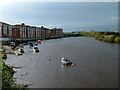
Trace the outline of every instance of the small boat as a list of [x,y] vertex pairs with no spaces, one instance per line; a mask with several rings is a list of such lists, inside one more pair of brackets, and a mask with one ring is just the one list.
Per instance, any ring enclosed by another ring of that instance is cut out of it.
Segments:
[[33,52],[37,52],[35,53],[39,52],[39,51],[38,47],[33,47]]
[[17,45],[13,42],[11,42],[10,45],[11,49],[14,49],[16,46]]
[[19,51],[17,50],[13,52],[18,56],[23,54]]
[[64,57],[62,57],[61,61],[63,65],[72,65],[73,63],[69,60],[68,60]]
[[24,53],[24,52],[23,48],[19,48],[18,50],[19,52]]
[[29,48],[33,48],[33,43],[30,43],[29,46]]
[[41,44],[41,41],[39,40],[38,39],[36,43],[38,44]]

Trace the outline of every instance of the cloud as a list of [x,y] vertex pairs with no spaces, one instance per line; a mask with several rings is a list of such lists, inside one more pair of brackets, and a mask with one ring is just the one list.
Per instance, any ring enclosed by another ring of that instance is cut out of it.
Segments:
[[88,27],[92,26],[96,26],[97,23],[88,21],[75,21],[77,22],[73,22],[65,23],[67,22],[53,24],[47,24],[46,26],[51,28],[52,27],[84,27],[88,26],[86,27],[90,26]]

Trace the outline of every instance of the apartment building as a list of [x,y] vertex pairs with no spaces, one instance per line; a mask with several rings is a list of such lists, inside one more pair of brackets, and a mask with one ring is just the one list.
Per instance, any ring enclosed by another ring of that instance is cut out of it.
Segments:
[[8,40],[12,38],[12,25],[2,22],[0,22],[0,39],[1,37],[3,41],[6,40]]
[[43,39],[53,37],[62,37],[63,35],[63,29],[58,28],[57,30],[57,28],[49,29],[42,26],[41,27],[31,26],[27,25],[24,23],[13,25],[8,24],[3,22],[0,22],[0,37],[5,40],[6,39],[35,39],[33,38]]

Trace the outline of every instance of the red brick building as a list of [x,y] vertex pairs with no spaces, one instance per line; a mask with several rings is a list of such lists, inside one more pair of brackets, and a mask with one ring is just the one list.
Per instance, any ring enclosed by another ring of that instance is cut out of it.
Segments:
[[49,38],[50,36],[50,30],[47,28],[45,28],[45,38]]
[[52,37],[56,37],[57,36],[56,33],[56,28],[54,28],[50,30],[50,36]]
[[20,24],[16,25],[14,25],[12,29],[13,31],[13,36],[12,34],[13,38],[20,39],[25,39],[32,38],[36,38],[36,28],[38,27],[33,26],[29,26],[24,24],[23,22],[20,26]]
[[49,38],[50,36],[50,30],[49,29],[42,26],[41,27],[41,38]]
[[58,31],[58,37],[63,37],[63,29],[59,28]]
[[50,36],[53,37],[63,37],[63,29],[60,28],[56,29],[58,28],[54,28],[50,30]]
[[28,38],[28,31],[30,26],[26,25],[23,23],[21,25],[19,24],[13,26],[12,30],[13,34],[12,33],[12,38],[17,39],[24,39]]
[[7,39],[11,39],[12,35],[12,25],[2,22],[0,22],[0,38],[5,39],[3,40]]
[[36,38],[41,39],[52,37],[63,37],[63,29],[58,28],[57,30],[57,28],[49,29],[42,26],[40,27],[38,27],[26,25],[24,23],[20,24],[12,25],[6,23],[0,22],[0,37],[4,38],[8,38],[9,40],[9,38],[16,39],[32,39]]
[[34,26],[30,26],[30,27],[29,31],[30,29],[29,33],[29,38],[36,38],[36,28],[38,28]]
[[20,37],[20,29],[18,25],[14,25],[16,26],[13,26],[12,31],[12,38],[15,39],[19,39]]
[[40,38],[41,36],[41,28],[37,27],[39,28],[36,28],[36,38]]

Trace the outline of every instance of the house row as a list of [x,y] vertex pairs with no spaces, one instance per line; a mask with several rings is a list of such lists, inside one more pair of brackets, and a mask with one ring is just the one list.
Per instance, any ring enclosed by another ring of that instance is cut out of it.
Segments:
[[63,37],[63,29],[59,28],[57,28],[49,29],[42,26],[40,27],[25,25],[24,23],[20,24],[12,25],[2,22],[0,22],[0,37],[5,39],[9,38],[14,39],[32,39],[36,38],[40,39],[44,39],[54,37],[52,38],[57,37]]

